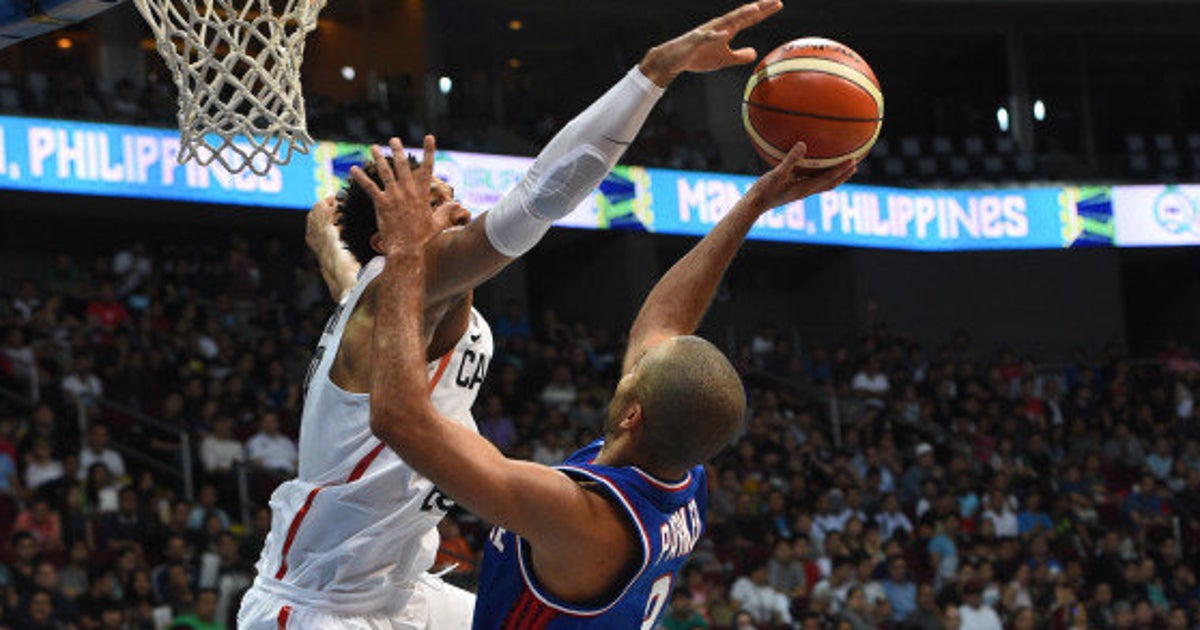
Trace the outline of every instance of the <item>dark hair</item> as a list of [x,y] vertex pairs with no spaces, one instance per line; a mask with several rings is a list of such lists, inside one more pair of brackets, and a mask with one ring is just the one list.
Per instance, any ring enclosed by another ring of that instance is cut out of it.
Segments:
[[[374,204],[369,194],[352,178],[344,189],[338,193],[339,205],[336,223],[341,229],[341,240],[354,258],[362,265],[367,264],[377,254],[371,244],[371,239],[378,231]],[[378,166],[373,162],[368,162],[361,168],[378,187],[383,185],[378,173]],[[408,164],[413,171],[421,165],[409,155]],[[393,168],[394,162],[391,157],[384,157],[388,167]]]

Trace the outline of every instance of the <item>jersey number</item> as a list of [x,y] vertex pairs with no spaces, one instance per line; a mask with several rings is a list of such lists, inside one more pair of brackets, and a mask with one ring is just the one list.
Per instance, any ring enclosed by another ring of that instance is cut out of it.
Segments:
[[669,599],[674,578],[672,572],[663,575],[654,582],[648,599],[641,630],[650,630],[654,627],[659,615]]

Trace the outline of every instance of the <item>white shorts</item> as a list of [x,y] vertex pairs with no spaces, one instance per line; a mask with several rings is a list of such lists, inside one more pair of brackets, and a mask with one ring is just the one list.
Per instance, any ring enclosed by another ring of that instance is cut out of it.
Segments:
[[427,608],[428,630],[469,630],[472,624],[476,595],[450,584],[435,575],[423,574],[417,581],[417,592],[423,595]]
[[345,614],[295,603],[259,588],[251,588],[243,598],[238,615],[237,630],[284,630],[288,629],[319,630],[469,630],[472,623],[475,595],[449,584],[437,577],[425,573],[415,581],[415,593],[403,610],[395,614],[374,616]]

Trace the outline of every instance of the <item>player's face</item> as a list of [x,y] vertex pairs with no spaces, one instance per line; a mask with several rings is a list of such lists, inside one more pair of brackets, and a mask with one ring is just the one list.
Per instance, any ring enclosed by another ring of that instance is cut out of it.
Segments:
[[435,180],[431,185],[431,197],[430,201],[436,225],[443,230],[455,227],[461,227],[469,223],[471,215],[454,197],[454,191],[452,187],[440,180]]
[[624,375],[619,382],[609,405],[604,429],[606,437],[612,439],[619,431],[619,425],[624,417],[629,405],[632,401],[632,392],[636,379],[637,369],[640,365],[640,361],[628,374]]

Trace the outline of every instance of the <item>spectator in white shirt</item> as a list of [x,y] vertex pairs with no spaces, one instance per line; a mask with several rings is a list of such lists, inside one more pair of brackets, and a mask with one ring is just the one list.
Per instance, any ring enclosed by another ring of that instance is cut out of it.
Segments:
[[831,502],[836,506],[839,502],[842,506],[842,510],[839,512],[838,517],[843,523],[842,530],[844,531],[846,526],[852,519],[856,519],[865,524],[868,520],[867,516],[861,509],[862,496],[860,490],[854,487],[849,487],[843,492],[839,489],[830,492],[831,496]]
[[792,620],[787,597],[773,588],[768,583],[768,571],[765,564],[760,564],[753,569],[748,577],[744,576],[735,581],[730,592],[733,608],[747,610],[757,623],[769,626],[784,624],[790,624]]
[[274,412],[266,412],[260,420],[259,432],[252,436],[246,443],[246,459],[261,469],[280,477],[290,477],[296,473],[298,456],[297,447],[292,439],[280,433],[278,415]]
[[108,428],[100,424],[95,424],[88,431],[87,445],[81,450],[79,477],[82,480],[86,478],[87,472],[93,464],[103,463],[113,478],[118,479],[125,477],[126,471],[122,456],[114,450],[108,447],[109,437]]
[[0,348],[0,353],[7,362],[12,375],[21,381],[32,382],[37,368],[36,356],[32,348],[26,341],[23,330],[18,327],[12,327],[6,336],[4,348]]
[[873,356],[868,358],[863,368],[853,376],[851,386],[855,395],[871,404],[882,405],[884,396],[890,391],[890,383],[888,377],[880,370],[878,357]]
[[108,468],[103,461],[97,461],[88,468],[81,470],[88,477],[84,485],[84,511],[93,516],[115,512],[119,509],[119,485],[114,476],[110,474]]
[[33,490],[45,483],[61,478],[64,473],[63,464],[53,457],[52,449],[49,441],[39,436],[34,442],[32,450],[27,460],[25,471],[25,483],[27,488]]
[[559,364],[554,368],[550,382],[545,386],[540,395],[541,402],[548,407],[554,407],[566,412],[575,401],[577,396],[577,392],[574,384],[569,366],[565,364]]
[[1015,538],[1018,534],[1018,518],[1009,501],[1005,500],[1004,492],[999,491],[993,491],[988,509],[983,514],[983,518],[992,522],[994,526],[995,536],[999,538]]
[[568,452],[562,442],[561,436],[555,428],[547,428],[535,442],[531,459],[535,462],[550,466],[556,465],[566,457]]
[[855,570],[855,586],[861,588],[868,605],[873,608],[878,602],[887,600],[887,594],[881,582],[872,578],[880,562],[878,558],[868,555],[863,555],[858,558]]
[[811,537],[824,540],[830,532],[840,532],[844,530],[847,521],[855,515],[853,511],[846,509],[840,490],[835,489],[817,498],[815,514],[812,521],[812,529],[809,533]]
[[98,398],[103,395],[104,390],[102,382],[91,370],[91,360],[87,355],[76,356],[74,368],[63,380],[61,386],[63,391],[74,404],[80,402],[88,406],[94,406]]
[[201,458],[205,471],[211,475],[221,475],[230,472],[236,463],[243,461],[244,455],[244,448],[241,442],[233,437],[233,422],[231,418],[225,417],[219,417],[214,424],[213,433],[203,439],[200,450]]
[[752,338],[751,343],[751,350],[756,365],[761,367],[766,356],[774,350],[775,345],[776,331],[774,325],[767,323],[761,325]]
[[126,295],[140,287],[153,271],[153,265],[142,244],[138,243],[132,247],[118,251],[114,256],[112,261],[111,270],[118,278],[121,284],[117,292],[121,295]]
[[913,531],[913,526],[908,516],[900,509],[899,502],[894,494],[889,494],[884,497],[882,509],[875,517],[876,522],[879,526],[881,539],[885,541],[889,540],[899,532],[903,531],[910,536]]
[[823,598],[829,601],[833,613],[839,613],[846,603],[851,589],[854,585],[854,574],[856,567],[855,561],[850,556],[841,556],[834,559],[832,569],[829,575],[815,586],[811,594],[813,598]]
[[21,320],[27,322],[32,319],[34,314],[42,304],[42,300],[37,296],[33,283],[29,280],[22,282],[18,295],[13,299],[12,304],[13,309],[19,316]]
[[882,460],[878,448],[869,444],[860,455],[852,459],[851,464],[853,465],[860,482],[866,482],[871,471],[879,471],[879,484],[873,488],[868,483],[865,489],[885,493],[893,492],[895,488],[895,477]]
[[983,584],[977,580],[971,580],[964,586],[963,599],[964,603],[958,609],[961,619],[960,630],[1003,630],[1001,621],[997,613],[994,609],[983,602]]

